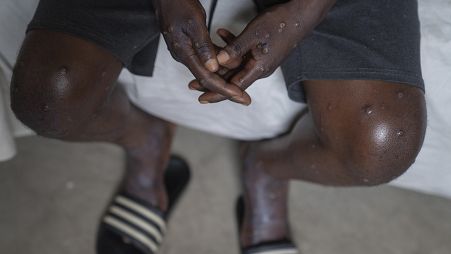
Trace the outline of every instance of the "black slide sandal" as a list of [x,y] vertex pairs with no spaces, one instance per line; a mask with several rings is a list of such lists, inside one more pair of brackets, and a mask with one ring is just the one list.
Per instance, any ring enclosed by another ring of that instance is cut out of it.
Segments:
[[[281,240],[266,242],[255,245],[245,248],[241,248],[241,254],[300,254],[299,250],[292,240],[288,239],[281,239]],[[239,235],[243,223],[244,211],[245,207],[244,206],[244,200],[242,196],[240,196],[237,201],[236,206],[236,217],[238,225],[238,235]]]
[[153,254],[157,253],[162,242],[164,234],[166,230],[166,222],[178,199],[188,184],[190,177],[190,172],[189,167],[185,161],[179,157],[175,156],[171,156],[168,166],[165,172],[165,183],[169,201],[169,206],[168,211],[164,213],[157,208],[141,200],[126,193],[121,192],[116,194],[102,218],[97,235],[97,245],[96,243],[97,254]]

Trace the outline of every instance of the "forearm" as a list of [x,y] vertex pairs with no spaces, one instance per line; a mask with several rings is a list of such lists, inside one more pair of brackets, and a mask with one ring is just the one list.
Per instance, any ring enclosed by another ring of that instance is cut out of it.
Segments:
[[310,33],[312,32],[314,28],[322,22],[330,10],[335,4],[337,0],[292,0],[287,3],[285,7],[289,9],[292,14],[295,18],[300,30],[299,39],[301,40]]

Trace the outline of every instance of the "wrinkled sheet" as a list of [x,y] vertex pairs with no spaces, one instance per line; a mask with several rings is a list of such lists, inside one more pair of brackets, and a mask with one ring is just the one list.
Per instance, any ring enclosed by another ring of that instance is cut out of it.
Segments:
[[[196,102],[198,93],[186,90],[187,82],[191,80],[191,75],[184,66],[174,62],[165,49],[165,45],[161,42],[154,77],[150,78],[133,75],[125,70],[121,73],[120,80],[132,101],[146,111],[182,125],[223,136],[245,140],[275,136],[284,131],[294,118],[306,106],[290,101],[287,97],[280,70],[276,71],[274,75],[253,85],[249,91],[254,100],[250,108],[226,102],[215,105],[201,105]],[[394,185],[451,198],[451,46],[451,2],[447,0],[420,0],[420,14],[422,25],[422,54],[423,74],[426,82],[428,115],[428,129],[423,148],[414,165],[408,172],[393,183]],[[0,5],[0,160],[10,158],[15,152],[13,136],[31,133],[18,123],[9,110],[8,86],[11,75],[11,67],[14,63],[20,44],[23,39],[26,25],[32,16],[37,0],[1,0]],[[250,8],[244,8],[242,12],[222,12],[214,18],[213,27],[225,26],[238,33],[244,24],[252,15]],[[230,1],[219,1],[219,4],[240,5],[245,1],[232,0]],[[214,34],[214,40],[219,41]]]

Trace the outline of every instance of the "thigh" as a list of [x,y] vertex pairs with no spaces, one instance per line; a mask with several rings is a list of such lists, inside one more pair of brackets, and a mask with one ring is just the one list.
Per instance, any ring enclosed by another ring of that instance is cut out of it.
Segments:
[[121,61],[123,65],[133,73],[140,75],[151,76],[156,53],[158,46],[159,28],[152,2],[148,0],[94,0],[40,0],[32,20],[28,26],[28,31],[32,31],[38,29],[46,29],[52,31],[60,31],[81,37],[93,42],[112,53]]
[[424,90],[424,83],[421,73],[420,48],[420,27],[418,12],[417,0],[361,0],[357,1],[349,0],[339,0],[321,23],[315,29],[312,34],[303,40],[300,44],[284,62],[282,66],[289,91],[290,97],[295,100],[302,100],[306,98],[301,85],[304,80],[382,80],[411,85]]

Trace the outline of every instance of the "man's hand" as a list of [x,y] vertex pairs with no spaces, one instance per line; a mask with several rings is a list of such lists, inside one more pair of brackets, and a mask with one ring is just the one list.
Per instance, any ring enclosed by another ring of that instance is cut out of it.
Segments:
[[[217,53],[210,39],[206,25],[206,17],[204,9],[198,0],[185,0],[181,1],[175,0],[154,0],[154,1],[162,32],[170,52],[174,59],[184,64],[193,74],[203,87],[224,97],[239,103],[246,104],[250,103],[250,97],[238,87],[236,85],[228,83],[215,73],[219,68],[216,56]],[[208,102],[200,100],[201,104]]]
[[[282,62],[304,37],[313,30],[316,25],[322,20],[335,2],[335,0],[293,0],[288,3],[277,5],[263,12],[250,22],[242,33],[225,47],[217,56],[220,65],[230,69],[238,68],[240,70],[229,81],[244,90],[257,80],[269,76],[279,67]],[[211,103],[222,101],[227,98],[213,91],[207,91],[198,98],[202,101],[207,101]],[[221,30],[222,36],[230,36],[230,32],[226,30]],[[202,83],[191,82],[191,87],[199,87]]]

